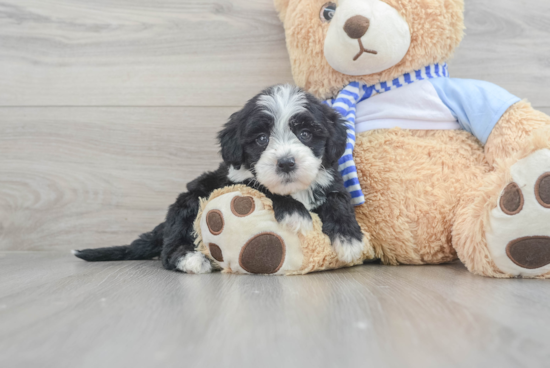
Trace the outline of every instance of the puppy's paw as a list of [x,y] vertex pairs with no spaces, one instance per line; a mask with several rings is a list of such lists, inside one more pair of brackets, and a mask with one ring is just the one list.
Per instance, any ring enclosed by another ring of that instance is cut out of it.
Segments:
[[302,214],[302,213],[295,212],[291,214],[285,214],[278,222],[285,227],[291,231],[295,233],[300,233],[304,235],[313,230],[313,226],[312,219],[309,213]]
[[212,266],[210,262],[202,253],[198,252],[191,253],[187,253],[184,257],[180,258],[177,264],[177,269],[183,272],[193,274],[203,274],[212,272]]
[[360,259],[363,253],[364,249],[364,245],[362,241],[356,239],[350,238],[347,239],[341,236],[336,236],[335,240],[332,243],[339,260],[343,262],[349,263]]

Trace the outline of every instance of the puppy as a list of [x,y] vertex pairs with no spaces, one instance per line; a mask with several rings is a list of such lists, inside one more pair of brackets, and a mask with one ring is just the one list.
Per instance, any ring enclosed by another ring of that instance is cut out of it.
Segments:
[[193,225],[199,209],[199,199],[208,197],[214,190],[238,183],[250,186],[262,192],[272,200],[276,220],[293,231],[305,233],[312,229],[312,220],[309,211],[317,213],[323,222],[323,232],[328,235],[340,259],[347,262],[360,258],[363,248],[363,236],[356,219],[350,197],[337,170],[338,161],[345,151],[347,136],[345,122],[339,114],[311,95],[296,87],[285,85],[270,87],[250,100],[242,110],[232,115],[218,136],[223,162],[216,171],[205,173],[187,185],[187,192],[180,194],[175,203],[170,206],[165,221],[150,232],[143,234],[128,246],[72,251],[76,256],[87,261],[144,260],[160,256],[164,268],[190,273],[207,273],[212,271],[211,264],[203,254],[195,251]]

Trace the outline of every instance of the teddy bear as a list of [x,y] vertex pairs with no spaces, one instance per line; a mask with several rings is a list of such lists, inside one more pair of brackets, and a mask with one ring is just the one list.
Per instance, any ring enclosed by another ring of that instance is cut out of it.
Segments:
[[[356,265],[368,259],[378,259],[386,265],[440,264],[460,259],[473,274],[498,278],[550,278],[550,117],[532,108],[529,103],[490,83],[450,78],[447,63],[464,36],[464,1],[458,0],[275,0],[275,6],[283,23],[295,83],[339,111],[348,121],[347,153],[339,160],[339,170],[355,205],[357,219],[365,235],[365,249],[361,258],[347,264],[339,262],[321,231],[318,218],[314,217],[315,229],[308,235],[288,234],[275,222],[268,200],[252,190],[237,187],[227,188],[203,201],[196,225],[199,248],[227,272],[295,274]],[[232,204],[236,197],[258,212],[258,219],[243,222]],[[223,213],[229,218],[222,233],[215,236],[208,224],[209,213]],[[251,241],[257,234],[272,235]]]

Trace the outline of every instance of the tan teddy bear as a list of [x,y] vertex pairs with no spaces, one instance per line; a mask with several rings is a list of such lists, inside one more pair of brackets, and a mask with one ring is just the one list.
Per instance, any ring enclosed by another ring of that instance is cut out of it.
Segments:
[[[450,78],[445,62],[462,40],[464,5],[462,0],[343,0],[332,2],[324,0],[274,0],[284,25],[295,84],[323,99],[348,119],[348,150],[340,162],[340,171],[353,198],[359,223],[370,240],[365,245],[364,259],[378,257],[386,264],[437,264],[459,259],[475,274],[503,278],[511,277],[546,278],[550,277],[550,118],[501,88],[485,82]],[[279,257],[277,273],[300,273],[342,266],[320,256],[310,257],[313,241],[330,256],[330,250],[317,222],[316,231],[303,239],[287,234],[279,238],[292,244],[287,269]],[[229,245],[218,245],[223,252],[234,253],[229,258],[243,260],[248,239],[265,226],[276,235],[279,231],[277,223],[248,229],[244,237],[231,242],[235,249],[229,252]],[[230,199],[214,194],[210,200],[203,203],[203,210],[220,206],[230,211]],[[231,187],[224,195],[250,196],[265,211],[269,211],[269,203],[254,193],[244,193]],[[258,264],[271,257],[259,251],[248,257]],[[206,221],[204,215],[197,221],[197,230],[205,235]],[[226,236],[240,232],[236,223],[225,228]],[[245,267],[222,265],[226,270],[248,272]],[[213,255],[211,250],[202,242],[205,253]],[[309,262],[313,257],[321,262]]]

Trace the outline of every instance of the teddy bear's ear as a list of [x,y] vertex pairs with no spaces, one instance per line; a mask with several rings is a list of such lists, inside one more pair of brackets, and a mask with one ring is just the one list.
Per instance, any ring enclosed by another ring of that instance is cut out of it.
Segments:
[[279,14],[280,19],[284,22],[285,20],[286,14],[290,0],[274,0],[275,7],[277,11]]

